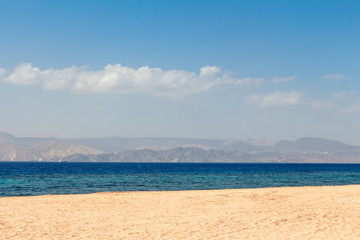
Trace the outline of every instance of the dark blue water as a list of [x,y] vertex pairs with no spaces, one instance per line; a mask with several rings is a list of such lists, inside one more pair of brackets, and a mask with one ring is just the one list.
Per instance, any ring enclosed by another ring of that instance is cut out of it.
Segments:
[[170,190],[191,190],[222,189],[277,187],[282,186],[311,186],[334,185],[360,184],[360,164],[248,164],[192,163],[64,163],[0,162],[0,196],[19,196],[53,194],[73,194],[112,191],[147,191]]

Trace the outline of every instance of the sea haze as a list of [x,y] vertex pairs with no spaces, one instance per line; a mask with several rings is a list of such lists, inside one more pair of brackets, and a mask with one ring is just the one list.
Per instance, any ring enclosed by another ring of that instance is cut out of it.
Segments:
[[24,162],[0,162],[0,196],[20,196],[54,194],[74,194],[113,191],[154,191],[187,190],[231,189],[246,188],[256,188],[290,186],[311,186],[334,185],[360,184],[360,164],[275,164],[255,163],[251,164],[243,163],[123,163],[46,163]]

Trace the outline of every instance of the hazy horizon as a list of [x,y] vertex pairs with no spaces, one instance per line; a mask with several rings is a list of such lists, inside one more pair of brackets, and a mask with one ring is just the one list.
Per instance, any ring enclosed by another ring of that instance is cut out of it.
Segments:
[[138,139],[136,138],[142,139],[140,138],[149,139],[168,139],[166,138],[173,139],[186,139],[201,140],[205,140],[236,141],[241,141],[253,144],[260,144],[261,141],[264,144],[274,144],[280,141],[296,141],[302,139],[321,139],[341,142],[342,143],[351,145],[356,146],[360,146],[360,144],[346,142],[339,139],[334,139],[324,138],[313,136],[305,136],[299,137],[295,139],[274,139],[252,138],[248,138],[244,139],[240,138],[234,139],[236,138],[202,138],[182,137],[162,136],[158,137],[154,136],[140,136],[136,137],[132,136],[119,136],[115,135],[107,136],[100,136],[96,137],[92,136],[68,137],[46,136],[17,136],[9,132],[4,131],[0,131],[0,135],[2,133],[9,134],[16,138],[48,138],[67,139],[71,140],[80,139],[90,139],[113,138],[131,138]]
[[354,145],[360,145],[360,73],[359,69],[360,57],[360,1],[347,1],[181,1],[75,1],[41,1],[31,2],[1,1],[0,6],[0,72],[0,131],[7,132],[17,137],[47,137],[72,138],[117,136],[122,137],[167,137],[209,139],[234,139],[295,140],[302,137],[315,137],[335,140]]

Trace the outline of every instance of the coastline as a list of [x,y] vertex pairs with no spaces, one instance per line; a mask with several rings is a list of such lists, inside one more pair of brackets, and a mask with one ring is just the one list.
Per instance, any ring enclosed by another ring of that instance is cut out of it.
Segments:
[[360,238],[360,185],[344,185],[340,186],[302,187],[287,187],[221,190],[204,190],[144,192],[105,192],[88,194],[5,197],[0,197],[0,225],[1,239],[296,239],[355,239]]

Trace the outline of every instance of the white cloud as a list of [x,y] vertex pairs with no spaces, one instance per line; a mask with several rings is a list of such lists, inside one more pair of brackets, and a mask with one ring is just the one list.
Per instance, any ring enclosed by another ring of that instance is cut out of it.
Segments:
[[264,80],[263,78],[242,78],[244,79],[239,79],[234,82],[234,84],[242,86],[258,86],[262,84]]
[[322,76],[322,79],[338,80],[343,80],[349,78],[343,75],[337,74],[329,74],[327,75]]
[[324,101],[314,100],[310,100],[309,103],[310,106],[315,109],[329,109],[333,107],[333,105],[332,101]]
[[6,69],[4,69],[0,68],[0,77],[4,76],[7,72]]
[[344,109],[339,113],[343,114],[351,114],[357,112],[359,112],[360,110],[360,104],[356,104],[358,105],[353,105],[348,107]]
[[292,92],[276,92],[268,95],[256,94],[251,95],[247,97],[247,101],[251,103],[253,103],[259,106],[264,108],[267,107],[276,107],[287,106],[296,105],[300,103],[302,97],[302,93],[299,93],[295,91],[290,91]]
[[57,70],[51,69],[47,69],[42,71],[36,67],[32,67],[30,63],[24,63],[17,66],[11,74],[7,77],[4,80],[13,84],[20,85],[39,85],[47,89],[59,89],[63,88],[70,87],[71,83],[74,82],[81,68],[73,66],[73,67]]
[[296,78],[298,77],[295,75],[294,76],[280,77],[274,77],[272,81],[275,83],[288,82],[292,81]]
[[355,92],[353,91],[348,91],[344,90],[340,92],[334,93],[332,98],[335,99],[339,99],[347,97],[351,97],[355,95]]
[[[346,98],[350,99],[348,98],[354,97],[356,93],[353,91],[348,91],[344,90],[339,92],[334,93],[330,99],[326,100],[315,100],[311,98],[306,99],[306,103],[310,106],[315,109],[328,109],[332,108],[337,105],[339,105],[339,101],[340,103],[342,99]],[[352,106],[351,106],[341,111],[341,113],[348,113],[356,111],[356,105]]]
[[123,66],[119,64],[113,65],[107,65],[104,69],[96,71],[89,70],[84,67],[79,67],[75,66],[61,69],[48,69],[42,70],[33,66],[29,63],[23,63],[16,67],[13,72],[3,79],[3,80],[13,84],[24,85],[38,85],[48,90],[68,88],[75,92],[100,93],[114,92],[117,93],[125,93],[142,92],[157,96],[169,97],[174,99],[209,90],[219,85],[229,84],[246,85],[258,84],[262,80],[254,78],[238,79],[233,78],[229,72],[222,71],[221,68],[214,66],[206,66],[201,68],[199,74],[181,70],[163,70],[159,68],[151,68],[146,66],[135,69]]

